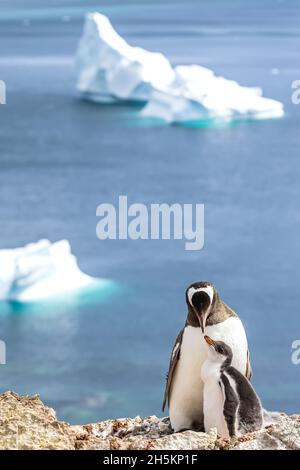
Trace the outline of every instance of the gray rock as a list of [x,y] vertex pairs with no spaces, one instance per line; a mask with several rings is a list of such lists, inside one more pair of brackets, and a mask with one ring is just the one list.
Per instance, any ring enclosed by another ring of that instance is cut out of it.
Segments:
[[21,397],[11,391],[0,395],[0,449],[14,449],[18,450],[35,449],[74,449],[76,439],[76,435],[70,426],[63,422],[57,421],[55,411],[45,406],[37,395],[30,397]]
[[58,421],[54,410],[45,406],[37,395],[30,397],[26,396],[22,397],[11,391],[0,395],[0,449],[17,449],[22,450],[29,449],[110,450],[114,449],[125,450],[208,450],[218,449],[239,450],[300,449],[300,415],[289,416],[281,414],[275,424],[266,428],[259,432],[228,440],[218,438],[216,431],[212,430],[208,433],[189,431],[178,433],[173,433],[168,418],[159,418],[155,416],[118,419],[108,420],[92,424],[71,426],[67,423]]

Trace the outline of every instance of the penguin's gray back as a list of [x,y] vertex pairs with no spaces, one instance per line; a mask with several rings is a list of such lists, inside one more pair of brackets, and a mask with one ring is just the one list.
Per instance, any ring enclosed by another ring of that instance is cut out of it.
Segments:
[[259,430],[263,427],[263,409],[260,400],[252,386],[245,376],[232,366],[230,366],[222,371],[220,378],[220,385],[223,390],[224,398],[224,405],[223,412],[224,416],[230,436],[241,435]]

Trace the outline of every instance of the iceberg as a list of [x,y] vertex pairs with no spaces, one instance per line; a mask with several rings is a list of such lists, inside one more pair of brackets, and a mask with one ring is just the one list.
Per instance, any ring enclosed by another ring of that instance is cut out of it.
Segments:
[[253,88],[241,86],[237,82],[218,76],[210,69],[197,65],[189,65],[172,67],[169,61],[163,54],[151,52],[138,47],[132,47],[115,31],[107,17],[97,12],[87,14],[83,33],[77,52],[77,68],[78,74],[77,89],[82,96],[93,101],[104,103],[118,102],[123,100],[145,102],[145,105],[141,112],[141,116],[161,119],[167,123],[181,123],[189,121],[249,119],[265,119],[282,117],[284,113],[282,102],[263,97],[261,88]]
[[264,119],[282,117],[284,113],[282,103],[262,96],[262,90],[258,88],[242,87],[237,82],[216,76],[212,70],[196,65],[175,67],[176,79],[173,85],[166,91],[155,91],[141,112],[143,116],[163,119],[167,122],[178,122],[213,120],[231,120],[243,118]]
[[175,73],[169,61],[160,53],[153,53],[138,47],[131,47],[113,28],[108,18],[100,13],[88,13],[86,17],[83,35],[79,44],[77,56],[78,81],[77,88],[80,93],[93,100],[100,102],[116,102],[122,100],[147,101],[154,90],[165,89],[175,78]]
[[79,269],[76,258],[71,252],[71,248],[68,240],[63,240],[53,243],[48,240],[41,240],[36,243],[29,244],[21,248],[0,250],[0,300],[26,302],[30,302],[40,300],[85,288],[89,286],[97,280],[85,274]]

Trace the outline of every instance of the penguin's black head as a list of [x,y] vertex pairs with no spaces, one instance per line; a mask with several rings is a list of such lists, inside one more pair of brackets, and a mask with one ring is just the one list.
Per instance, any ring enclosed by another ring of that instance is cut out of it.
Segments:
[[195,319],[196,324],[200,325],[203,333],[205,329],[207,317],[209,316],[210,311],[213,304],[216,293],[214,286],[210,283],[205,281],[197,282],[192,284],[187,288],[186,293],[186,301],[188,306],[189,312]]
[[231,364],[233,356],[232,349],[227,344],[222,341],[215,341],[211,338],[205,334],[204,338],[209,347],[209,349],[212,354],[215,358],[215,360],[221,363],[225,366],[229,366]]

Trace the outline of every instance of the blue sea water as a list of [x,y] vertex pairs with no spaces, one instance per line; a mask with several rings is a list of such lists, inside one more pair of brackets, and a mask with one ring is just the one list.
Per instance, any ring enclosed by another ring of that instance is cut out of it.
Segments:
[[[215,283],[223,299],[238,312],[246,327],[250,345],[255,385],[267,408],[299,413],[300,366],[291,363],[291,343],[300,337],[300,249],[300,185],[299,143],[300,107],[291,103],[291,82],[300,78],[300,2],[291,0],[281,1],[204,0],[200,1],[82,1],[2,0],[0,7],[0,78],[7,84],[7,104],[0,107],[0,248],[14,247],[46,237],[52,240],[68,239],[82,269],[89,274],[111,280],[106,290],[42,304],[0,304],[0,336],[7,344],[7,364],[0,367],[0,391],[12,389],[22,394],[40,393],[43,400],[57,410],[59,418],[75,423],[94,421],[110,417],[159,414],[170,350],[174,339],[185,318],[184,290],[191,281],[206,279]],[[73,58],[82,29],[84,12],[97,9],[108,15],[119,32],[132,44],[164,52],[175,63],[197,63],[211,68],[217,73],[249,86],[262,85],[265,95],[284,102],[286,114],[284,119],[215,128],[141,125],[137,109],[128,105],[112,106],[98,105],[80,100],[76,97]],[[129,203],[205,203],[205,246],[201,252],[187,252],[182,241],[99,241],[96,237],[96,206],[103,202],[117,203],[119,194],[127,194]]]

